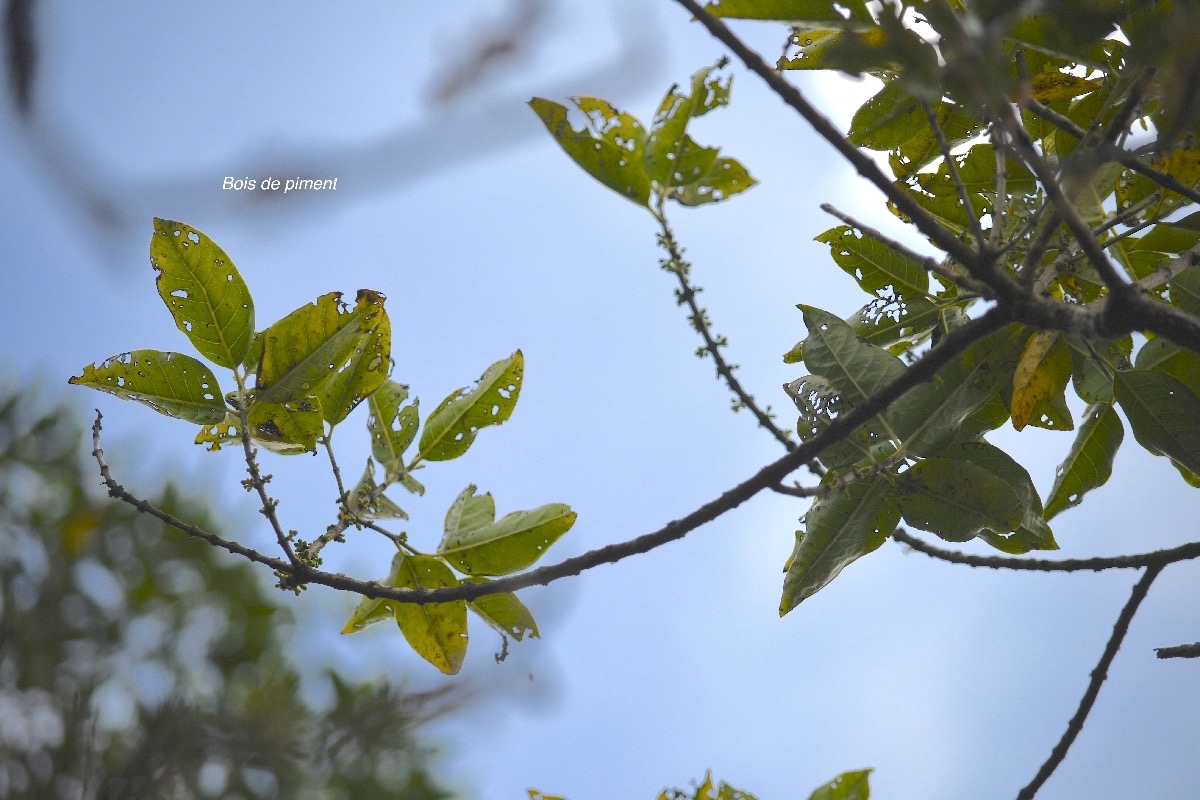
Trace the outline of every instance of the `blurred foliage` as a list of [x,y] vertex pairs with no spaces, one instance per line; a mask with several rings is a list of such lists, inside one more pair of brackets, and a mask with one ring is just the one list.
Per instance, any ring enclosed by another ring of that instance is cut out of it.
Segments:
[[[420,724],[452,705],[443,693],[409,694],[391,686],[359,684],[330,673],[335,698],[331,708],[313,708],[301,697],[299,676],[282,651],[291,620],[286,610],[274,606],[254,567],[92,491],[97,482],[84,453],[85,427],[67,406],[47,410],[26,391],[0,385],[0,796],[10,800],[64,798],[175,798],[428,799],[449,797],[430,770],[434,751],[419,738]],[[154,501],[162,509],[215,529],[205,502],[168,484]]]

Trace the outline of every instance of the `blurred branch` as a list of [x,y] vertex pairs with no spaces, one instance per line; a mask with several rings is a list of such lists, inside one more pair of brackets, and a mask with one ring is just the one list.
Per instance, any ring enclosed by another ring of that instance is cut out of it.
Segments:
[[35,31],[34,16],[35,0],[7,0],[4,17],[4,31],[9,79],[9,89],[15,106],[20,116],[28,116],[33,112],[34,90],[38,64],[38,50]]
[[1200,658],[1200,642],[1169,647],[1155,648],[1158,659],[1179,658]]

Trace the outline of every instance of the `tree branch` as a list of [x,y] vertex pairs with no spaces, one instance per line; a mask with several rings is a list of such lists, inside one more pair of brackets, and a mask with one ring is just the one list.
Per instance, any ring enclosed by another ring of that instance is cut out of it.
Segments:
[[1163,565],[1151,565],[1134,586],[1129,599],[1121,611],[1113,630],[1099,661],[1091,673],[1091,679],[1075,714],[1068,723],[1067,729],[1031,782],[1018,793],[1017,800],[1031,800],[1064,759],[1069,749],[1080,732],[1098,696],[1101,687],[1108,676],[1108,671],[1120,648],[1132,620],[1151,585],[1162,570]]
[[1187,644],[1169,647],[1156,648],[1156,654],[1159,659],[1177,658],[1200,658],[1200,642],[1192,644]]

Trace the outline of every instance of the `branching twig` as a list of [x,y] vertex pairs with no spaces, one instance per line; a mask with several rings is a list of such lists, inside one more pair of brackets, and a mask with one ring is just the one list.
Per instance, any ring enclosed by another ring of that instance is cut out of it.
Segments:
[[1110,637],[1099,661],[1091,673],[1091,679],[1075,714],[1068,723],[1067,729],[1033,779],[1017,794],[1017,800],[1031,800],[1064,759],[1069,749],[1080,732],[1098,696],[1101,687],[1107,678],[1109,669],[1123,641],[1131,621],[1153,582],[1162,570],[1162,565],[1149,566],[1133,588],[1129,599],[1121,611]]
[[933,131],[949,177],[956,189],[963,206],[971,232],[978,246],[982,249],[987,242],[984,236],[979,219],[974,212],[974,206],[971,200],[970,194],[960,174],[949,145],[945,137],[942,127],[928,102],[922,101],[921,106]]
[[248,415],[244,405],[239,404],[238,411],[240,421],[239,426],[249,481],[245,483],[247,490],[254,489],[257,493],[261,502],[260,512],[267,518],[281,548],[293,566],[300,564],[291,544],[289,536],[284,531],[275,511],[278,501],[267,494],[265,486],[271,479],[270,475],[263,476],[256,461],[257,450],[252,445],[248,429]]

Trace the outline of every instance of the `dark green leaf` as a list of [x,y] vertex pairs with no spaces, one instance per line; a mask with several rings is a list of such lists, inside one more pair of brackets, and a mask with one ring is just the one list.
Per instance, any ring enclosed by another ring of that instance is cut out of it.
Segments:
[[449,395],[427,418],[420,438],[417,460],[441,461],[453,459],[465,453],[475,439],[480,428],[502,423],[510,417],[519,397],[524,367],[522,352],[518,350],[514,354],[491,365],[472,389],[459,389]]
[[220,247],[201,232],[182,223],[155,218],[150,250],[151,264],[158,273],[156,280],[157,289],[175,319],[176,323],[200,353],[218,365],[232,369],[240,364],[249,351],[254,330],[254,307],[248,288],[233,263]]
[[1110,403],[1099,403],[1089,407],[1075,440],[1066,458],[1056,471],[1056,479],[1045,506],[1044,517],[1048,520],[1065,510],[1079,504],[1087,492],[1104,484],[1110,477],[1114,458],[1123,439],[1124,431],[1121,421]]
[[640,123],[632,116],[617,110],[603,100],[587,97],[576,97],[569,100],[587,117],[584,126],[577,130],[569,123],[567,106],[541,98],[531,100],[530,105],[565,152],[582,168],[596,179],[626,198],[644,207],[648,206],[651,184],[643,163],[643,149],[647,137]]
[[1194,392],[1200,395],[1200,354],[1180,347],[1163,338],[1157,338],[1146,343],[1138,353],[1135,364],[1138,369],[1155,369],[1176,378],[1186,385]]
[[896,498],[904,519],[910,525],[933,533],[946,540],[956,542],[969,541],[985,528],[1003,534],[1023,525],[1023,510],[1020,498],[1012,487],[988,470],[971,462],[950,458],[928,458],[914,465],[896,479]]
[[1193,473],[1200,473],[1200,398],[1181,382],[1167,374],[1152,370],[1133,369],[1117,372],[1114,384],[1114,396],[1126,415],[1137,441],[1151,453],[1168,456]]
[[849,325],[834,315],[813,306],[801,305],[809,335],[805,341],[804,352],[805,364],[812,373],[826,378],[839,388],[852,404],[861,402],[903,374],[906,368],[901,360],[880,348],[862,341]]
[[908,297],[927,298],[929,293],[929,278],[924,268],[917,262],[896,252],[877,239],[848,226],[837,226],[815,237],[816,241],[829,244],[834,261],[845,271],[852,276],[867,293],[880,296],[889,288],[893,294]]
[[960,442],[949,445],[942,451],[941,457],[966,461],[984,469],[1004,482],[1014,490],[1019,498],[1022,516],[1022,525],[1009,534],[1002,531],[985,530],[980,533],[989,543],[1005,552],[1022,553],[1032,549],[1047,550],[1058,549],[1053,535],[1043,516],[1042,504],[1031,477],[1024,467],[1004,451],[987,442]]
[[[894,502],[889,476],[877,475],[855,481],[848,487],[817,499],[810,508],[804,520],[805,530],[797,532],[797,542],[786,569],[780,611],[781,617],[827,585],[848,565],[862,556],[878,548],[891,535],[900,519],[900,513]],[[827,483],[836,479],[836,474],[830,471],[822,481]]]
[[205,364],[187,355],[153,350],[137,350],[112,357],[98,365],[87,365],[79,376],[69,378],[69,383],[85,386],[116,395],[121,398],[140,402],[165,415],[204,425],[216,424],[225,420],[226,410],[216,378]]

